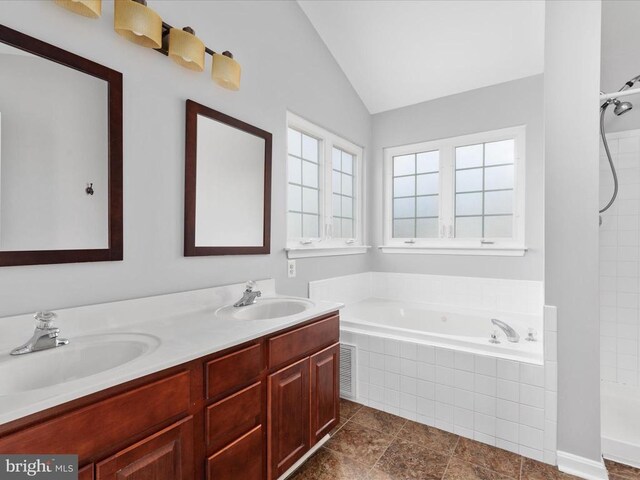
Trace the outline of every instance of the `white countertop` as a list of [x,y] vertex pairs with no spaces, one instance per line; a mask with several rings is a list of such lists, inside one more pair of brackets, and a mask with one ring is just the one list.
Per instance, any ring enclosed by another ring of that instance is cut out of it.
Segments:
[[[73,342],[74,337],[106,333],[145,334],[157,337],[159,344],[156,349],[123,365],[99,373],[41,389],[18,392],[0,393],[0,426],[11,421],[131,380],[169,368],[281,330],[342,308],[343,304],[332,302],[315,302],[311,308],[299,314],[268,320],[238,320],[216,316],[215,311],[220,307],[231,304],[241,297],[245,284],[227,286],[62,310],[58,310],[56,324],[60,329],[60,336]],[[10,356],[9,352],[29,339],[35,325],[32,315],[0,318],[3,334],[0,340],[0,387],[5,375],[20,375],[21,361],[28,357],[37,358],[42,361],[42,368],[47,369],[47,357],[54,349],[18,356]],[[276,297],[274,280],[258,281],[257,288],[267,297]],[[4,368],[8,362],[15,364],[15,368]]]

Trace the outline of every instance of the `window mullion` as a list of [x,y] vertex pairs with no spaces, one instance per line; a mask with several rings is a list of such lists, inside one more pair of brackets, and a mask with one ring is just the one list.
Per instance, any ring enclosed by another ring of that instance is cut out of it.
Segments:
[[440,213],[441,217],[441,224],[444,228],[444,232],[441,232],[441,238],[449,238],[449,233],[453,231],[453,225],[455,202],[455,190],[454,186],[455,180],[455,166],[454,149],[453,145],[445,145],[441,150],[441,197],[440,201],[441,205]]
[[325,241],[331,239],[333,234],[332,229],[333,222],[332,205],[333,198],[332,177],[332,156],[333,144],[329,139],[325,138],[324,145],[324,166],[323,164],[324,180],[323,205],[324,209],[322,217],[323,227],[323,235],[322,239]]

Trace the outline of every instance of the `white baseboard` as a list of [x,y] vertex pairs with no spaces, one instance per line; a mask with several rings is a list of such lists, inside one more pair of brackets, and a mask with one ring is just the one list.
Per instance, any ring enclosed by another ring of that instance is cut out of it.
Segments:
[[589,480],[608,480],[608,475],[606,467],[603,460],[596,461],[565,452],[559,451],[557,453],[557,461],[559,470],[565,473],[577,476]]
[[277,480],[284,480],[289,476],[296,470],[305,462],[319,449],[330,439],[330,435],[328,433],[302,457],[284,473]]

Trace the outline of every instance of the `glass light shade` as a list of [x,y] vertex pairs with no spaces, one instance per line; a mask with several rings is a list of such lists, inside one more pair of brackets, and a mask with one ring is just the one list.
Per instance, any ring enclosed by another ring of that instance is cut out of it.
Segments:
[[162,45],[162,19],[157,13],[144,5],[131,0],[115,0],[114,25],[114,30],[118,33],[132,42],[145,47],[159,49]]
[[231,57],[224,54],[220,54],[214,53],[212,63],[212,78],[218,85],[231,90],[239,90],[240,84],[241,69],[240,64]]
[[55,0],[58,5],[80,15],[91,18],[97,18],[101,16],[101,0]]
[[184,67],[200,72],[204,70],[205,52],[205,46],[203,42],[193,34],[187,31],[171,28],[169,35],[169,41],[168,54],[175,62]]

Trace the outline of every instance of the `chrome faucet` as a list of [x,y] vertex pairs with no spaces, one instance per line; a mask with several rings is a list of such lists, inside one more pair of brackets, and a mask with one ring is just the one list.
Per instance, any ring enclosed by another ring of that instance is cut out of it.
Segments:
[[518,333],[510,326],[504,322],[500,320],[493,318],[495,319],[491,319],[491,322],[498,327],[503,330],[509,342],[515,343],[519,342],[520,337]]
[[246,288],[241,299],[233,305],[236,307],[241,307],[251,305],[257,303],[257,298],[261,296],[262,292],[258,290],[254,291],[256,284],[253,280],[246,283]]
[[34,316],[36,323],[36,327],[31,339],[21,346],[11,351],[11,355],[20,355],[39,351],[59,347],[68,344],[70,340],[58,338],[59,328],[53,326],[54,319],[58,316],[54,313],[45,311],[43,312],[37,312]]

